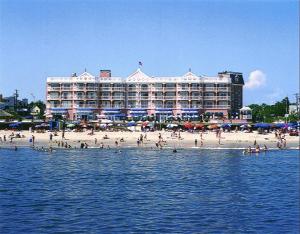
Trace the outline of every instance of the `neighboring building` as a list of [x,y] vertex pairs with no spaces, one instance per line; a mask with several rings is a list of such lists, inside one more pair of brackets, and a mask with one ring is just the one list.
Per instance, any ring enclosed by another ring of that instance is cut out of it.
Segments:
[[245,106],[239,110],[240,114],[240,119],[245,120],[252,120],[252,112],[251,108]]
[[299,107],[297,107],[297,104],[290,104],[289,107],[289,114],[297,114],[299,111]]
[[41,112],[40,108],[38,106],[34,106],[31,110],[31,113],[29,113],[33,116],[36,116],[40,114]]
[[214,118],[227,118],[229,115],[238,114],[243,102],[243,87],[244,83],[242,73],[230,72],[219,72],[217,77],[197,76],[190,71],[182,76],[170,77],[152,77],[145,74],[139,68],[135,72],[126,78],[118,77],[111,77],[111,70],[101,70],[98,78],[86,72],[78,76],[75,74],[69,77],[47,77],[47,93],[46,114],[48,117],[63,116],[72,120],[81,119],[93,119],[100,115],[104,115],[110,119],[121,119],[132,116],[140,116],[153,115],[160,120],[164,120],[167,116],[198,117],[204,114]]

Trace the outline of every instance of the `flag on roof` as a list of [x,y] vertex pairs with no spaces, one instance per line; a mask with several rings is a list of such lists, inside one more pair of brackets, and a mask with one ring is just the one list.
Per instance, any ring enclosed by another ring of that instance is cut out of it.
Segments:
[[139,61],[139,66],[142,66],[143,65],[141,61]]

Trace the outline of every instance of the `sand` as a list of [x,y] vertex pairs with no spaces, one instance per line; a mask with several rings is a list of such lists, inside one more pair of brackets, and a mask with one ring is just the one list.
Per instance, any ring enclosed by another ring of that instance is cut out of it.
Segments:
[[[215,149],[232,148],[241,149],[249,146],[253,146],[254,141],[261,146],[265,145],[269,148],[276,148],[277,140],[274,133],[260,134],[254,131],[253,133],[237,132],[223,132],[221,135],[220,142],[215,132],[209,131],[203,133],[202,138],[203,145],[201,145],[200,133],[182,132],[180,133],[181,139],[177,137],[172,137],[172,131],[157,131],[155,132],[146,132],[147,138],[139,147],[151,147],[156,148],[155,142],[158,142],[159,132],[165,142],[163,148],[192,148],[196,147],[203,148],[211,148]],[[21,131],[20,133],[26,137],[22,138],[14,138],[11,143],[8,136],[13,132],[11,131],[2,131],[0,133],[0,137],[7,136],[7,142],[0,142],[0,147],[28,147],[33,145],[29,141],[29,140],[33,134],[35,137],[35,146],[40,147],[49,147],[58,148],[58,141],[66,142],[73,148],[80,148],[81,143],[87,143],[89,148],[98,147],[103,143],[105,147],[115,148],[116,147],[137,147],[137,140],[141,134],[145,135],[145,133],[139,132],[111,132],[107,131],[103,132],[95,132],[94,135],[90,135],[91,131],[79,132],[65,132],[65,139],[62,139],[62,132],[58,132],[58,136],[54,136],[52,141],[49,140],[50,132],[42,133],[31,133],[28,131]],[[288,149],[299,149],[299,137],[286,134],[285,137]],[[110,139],[102,139],[106,134]],[[125,142],[119,142],[122,137]],[[115,145],[115,141],[118,141],[118,146]],[[95,145],[95,138],[97,139],[97,143]],[[195,139],[197,139],[197,144],[195,144]]]

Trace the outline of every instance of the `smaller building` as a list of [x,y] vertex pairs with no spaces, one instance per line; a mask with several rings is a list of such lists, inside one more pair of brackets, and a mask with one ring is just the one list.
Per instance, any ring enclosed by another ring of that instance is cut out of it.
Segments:
[[246,106],[243,107],[239,110],[240,114],[240,119],[243,120],[252,120],[252,112],[251,108],[250,108]]
[[31,110],[31,114],[32,116],[36,116],[40,114],[41,112],[40,108],[38,106],[34,106]]

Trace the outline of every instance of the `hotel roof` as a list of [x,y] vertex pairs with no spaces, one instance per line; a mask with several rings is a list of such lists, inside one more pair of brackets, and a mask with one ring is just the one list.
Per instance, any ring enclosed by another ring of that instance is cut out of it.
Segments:
[[48,83],[99,83],[113,83],[117,82],[122,83],[122,82],[131,83],[196,83],[200,82],[209,83],[213,82],[216,83],[231,83],[231,79],[228,77],[217,76],[213,77],[205,76],[198,76],[190,71],[181,76],[153,76],[149,76],[143,72],[139,69],[138,69],[126,78],[118,77],[96,77],[87,72],[85,72],[78,76],[62,77],[48,77],[47,80]]

